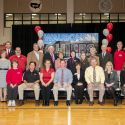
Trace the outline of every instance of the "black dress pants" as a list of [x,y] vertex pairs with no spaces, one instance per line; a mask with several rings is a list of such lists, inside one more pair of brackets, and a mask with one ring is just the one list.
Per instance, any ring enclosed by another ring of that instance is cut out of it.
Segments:
[[78,85],[74,85],[74,89],[75,99],[77,102],[78,100],[83,101],[84,90],[84,86],[83,85],[79,86]]
[[41,89],[43,100],[44,101],[49,102],[51,91],[51,90],[53,86],[54,85],[50,83],[46,88],[45,86],[41,85]]
[[8,100],[16,100],[17,98],[18,90],[18,86],[17,86],[13,88],[12,87],[8,85],[7,88],[7,96]]

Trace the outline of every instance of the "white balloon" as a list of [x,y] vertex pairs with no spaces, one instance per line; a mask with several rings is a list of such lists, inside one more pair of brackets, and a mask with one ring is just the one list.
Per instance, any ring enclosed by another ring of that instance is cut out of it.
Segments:
[[41,39],[40,38],[37,42],[38,45],[40,49],[44,46],[43,40]]
[[106,45],[107,47],[108,43],[108,40],[107,39],[103,39],[102,41],[102,45]]
[[108,29],[104,29],[103,31],[103,35],[106,36],[109,34],[109,30]]
[[44,32],[41,30],[39,30],[38,33],[38,37],[41,38],[43,37]]

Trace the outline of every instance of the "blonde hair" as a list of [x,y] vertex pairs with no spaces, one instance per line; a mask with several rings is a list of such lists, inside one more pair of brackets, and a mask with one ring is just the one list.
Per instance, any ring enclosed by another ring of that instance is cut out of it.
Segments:
[[111,72],[113,69],[113,63],[110,61],[109,60],[106,64],[105,69],[105,71],[108,71],[107,65],[111,65]]

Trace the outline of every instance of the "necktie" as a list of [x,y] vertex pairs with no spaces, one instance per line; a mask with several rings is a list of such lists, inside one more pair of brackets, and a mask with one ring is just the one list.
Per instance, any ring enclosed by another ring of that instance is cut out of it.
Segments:
[[62,68],[61,77],[61,84],[63,87],[64,79],[64,72]]
[[105,53],[103,53],[102,55],[103,59],[105,57]]
[[94,67],[93,69],[93,82],[95,85],[96,81],[96,72]]
[[51,57],[54,64],[55,59],[54,58],[54,54],[51,54]]

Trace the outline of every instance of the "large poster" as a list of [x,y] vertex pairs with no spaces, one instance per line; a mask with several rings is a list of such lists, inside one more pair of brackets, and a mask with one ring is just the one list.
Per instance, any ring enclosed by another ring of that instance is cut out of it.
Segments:
[[69,56],[71,50],[75,50],[78,55],[82,51],[86,51],[84,52],[89,53],[89,49],[94,46],[98,49],[99,35],[98,33],[45,33],[44,36],[43,40],[45,45],[47,46],[50,45],[50,44],[55,46],[55,48],[56,52],[60,51],[60,50],[64,52],[65,56]]

